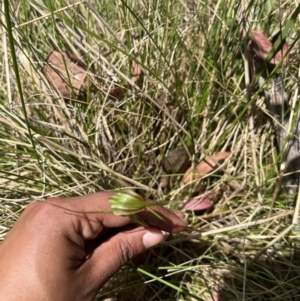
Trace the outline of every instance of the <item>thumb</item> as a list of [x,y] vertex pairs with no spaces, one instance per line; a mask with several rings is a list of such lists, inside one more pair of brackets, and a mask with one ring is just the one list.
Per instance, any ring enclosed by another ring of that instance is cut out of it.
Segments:
[[120,268],[134,257],[140,254],[163,241],[164,237],[161,231],[154,227],[144,228],[140,227],[127,231],[120,232],[101,244],[92,254],[87,260],[84,268],[87,276],[89,274],[89,281],[91,285],[92,281],[97,286],[96,290],[101,288],[107,280],[117,272]]

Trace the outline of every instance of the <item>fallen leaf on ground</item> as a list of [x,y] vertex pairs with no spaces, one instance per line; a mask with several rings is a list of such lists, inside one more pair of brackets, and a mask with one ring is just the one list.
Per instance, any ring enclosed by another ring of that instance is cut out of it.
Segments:
[[167,156],[163,159],[162,163],[162,167],[166,174],[177,174],[184,173],[186,170],[191,164],[191,157],[194,153],[194,148],[191,146],[187,148],[178,148],[170,151]]
[[53,50],[48,56],[45,61],[45,64],[43,68],[43,72],[52,87],[65,98],[71,98],[73,93],[78,96],[83,94],[87,89],[88,84],[88,80],[86,68],[83,62],[78,59],[75,55],[69,52]]
[[[186,170],[191,164],[191,157],[194,153],[194,148],[195,147],[191,146],[187,148],[183,147],[184,148],[179,148],[169,151],[167,155],[162,161],[162,172],[160,180],[160,186],[162,189],[166,189],[173,185],[176,179],[178,174],[183,174]],[[167,176],[169,175],[175,175],[173,176]]]
[[194,198],[187,202],[182,208],[183,211],[201,211],[206,210],[212,207],[213,206],[213,202],[211,201],[215,198],[215,194],[213,193],[206,195],[199,199],[198,198]]
[[[266,36],[260,31],[258,30],[253,30],[250,35],[251,44],[250,45],[251,50],[253,51],[256,56],[263,60],[265,60],[268,56],[268,54],[272,51],[273,47],[273,42],[274,44],[279,36],[280,32],[276,35],[273,37],[272,42],[268,40]],[[282,40],[280,45],[277,51],[273,56],[270,61],[270,63],[275,65],[279,63],[284,56],[288,50],[288,45],[285,40]],[[285,64],[287,61],[287,57],[285,57],[283,61]]]
[[209,156],[205,158],[199,163],[195,169],[194,171],[192,166],[186,172],[183,179],[183,183],[186,184],[192,181],[192,180],[199,179],[212,171],[218,163],[220,161],[225,159],[231,155],[231,152],[219,152],[211,156]]
[[113,87],[109,88],[102,88],[102,90],[105,94],[107,93],[110,98],[114,100],[122,100],[124,98],[125,94],[125,88],[121,87]]
[[[52,87],[63,97],[67,99],[71,98],[74,93],[77,96],[82,96],[87,91],[89,82],[87,74],[87,69],[84,63],[73,54],[71,52],[54,50],[47,57],[42,71]],[[117,86],[113,86],[111,87],[103,87],[101,90],[113,99],[121,100],[124,98],[126,89],[125,87]],[[135,83],[141,74],[141,67],[134,61],[132,61],[131,68],[131,81]]]

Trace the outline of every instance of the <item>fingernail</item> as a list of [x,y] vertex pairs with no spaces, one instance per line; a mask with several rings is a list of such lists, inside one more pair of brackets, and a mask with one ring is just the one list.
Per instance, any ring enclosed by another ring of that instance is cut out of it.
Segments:
[[163,233],[164,240],[168,238],[170,235],[170,233],[165,231],[161,230],[162,235]]
[[144,245],[147,249],[152,247],[160,243],[164,240],[164,237],[162,233],[158,229],[157,231],[150,229],[152,230],[148,230],[143,236],[143,243]]

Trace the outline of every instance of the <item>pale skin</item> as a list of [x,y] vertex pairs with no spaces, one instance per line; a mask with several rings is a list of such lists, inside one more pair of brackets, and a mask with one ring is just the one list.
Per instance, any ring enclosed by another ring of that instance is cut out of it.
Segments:
[[[27,207],[6,237],[4,241],[0,246],[0,300],[61,301],[77,301],[93,300],[100,289],[122,266],[138,255],[163,241],[164,237],[162,231],[173,233],[183,231],[187,225],[180,213],[174,213],[160,206],[154,206],[150,208],[164,218],[159,219],[146,210],[138,214],[149,226],[145,227],[135,226],[129,217],[116,216],[111,213],[102,213],[111,210],[108,199],[115,192],[101,192],[81,197],[49,199],[47,203],[43,202],[35,203]],[[76,213],[59,208],[50,204],[53,204],[81,212],[94,212],[92,213]]]

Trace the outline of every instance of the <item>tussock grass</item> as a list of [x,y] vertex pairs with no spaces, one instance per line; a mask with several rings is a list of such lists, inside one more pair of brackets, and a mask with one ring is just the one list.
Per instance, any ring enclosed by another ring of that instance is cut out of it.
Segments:
[[[8,27],[3,4],[1,17],[0,142],[0,207],[1,237],[3,238],[25,206],[34,201],[57,196],[72,196],[121,187],[131,187],[152,199],[167,199],[171,208],[178,209],[198,191],[216,192],[215,207],[203,215],[188,214],[190,225],[188,232],[171,238],[160,247],[151,251],[145,264],[138,268],[132,265],[127,266],[111,280],[99,294],[99,301],[109,297],[118,300],[207,300],[218,293],[225,300],[295,300],[300,299],[298,254],[299,246],[298,212],[294,210],[295,200],[287,197],[278,185],[280,157],[275,148],[273,130],[263,97],[254,90],[247,94],[248,72],[243,37],[250,28],[261,28],[268,36],[285,26],[296,7],[294,2],[265,1],[261,3],[232,1],[107,1],[32,0],[28,1],[5,1],[9,8],[14,48],[9,43]],[[230,159],[220,168],[222,172],[184,186],[180,184],[180,176],[169,190],[160,190],[161,161],[171,149],[191,145],[195,148],[194,164],[204,157],[220,151],[232,152]],[[49,85],[42,72],[44,60],[53,49],[68,50],[86,63],[91,87],[84,98],[73,97],[66,101]],[[299,43],[296,29],[299,22],[295,20],[297,24],[289,29],[288,42],[293,45],[290,55],[290,64],[284,71],[286,90],[297,106],[298,93]],[[112,99],[100,89],[112,86],[126,87],[127,91],[123,100]],[[129,79],[132,60],[141,66],[142,74],[135,84]]]

